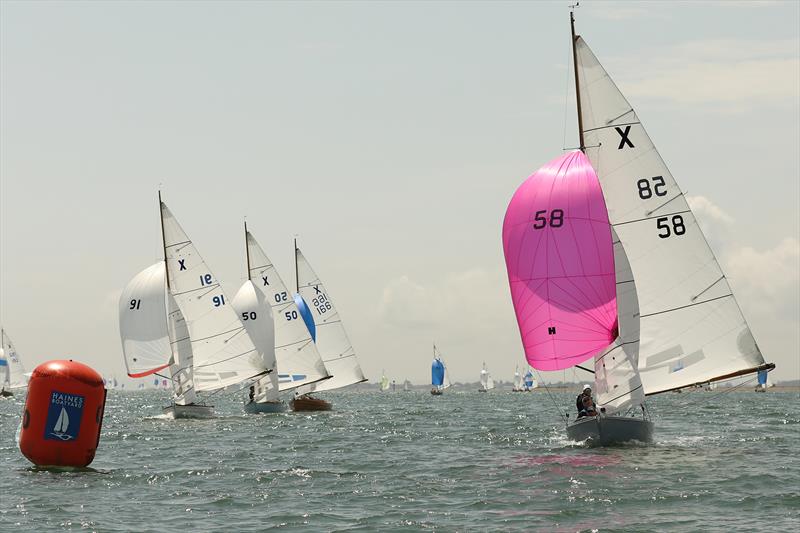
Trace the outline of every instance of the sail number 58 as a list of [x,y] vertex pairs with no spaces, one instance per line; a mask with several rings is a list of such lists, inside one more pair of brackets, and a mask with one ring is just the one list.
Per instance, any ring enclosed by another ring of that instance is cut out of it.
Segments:
[[553,209],[550,213],[549,221],[546,215],[548,210],[540,210],[535,213],[533,228],[538,230],[543,228],[548,225],[555,228],[561,227],[563,225],[564,211],[561,209]]
[[657,219],[657,228],[660,230],[658,236],[663,239],[669,237],[674,234],[679,236],[685,234],[686,230],[683,218],[679,213],[671,217],[671,225],[670,222],[670,217],[662,217]]

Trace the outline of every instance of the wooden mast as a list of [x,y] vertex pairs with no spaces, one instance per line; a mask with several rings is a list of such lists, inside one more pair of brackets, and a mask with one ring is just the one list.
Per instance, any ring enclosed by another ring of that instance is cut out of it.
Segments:
[[251,281],[251,269],[249,249],[248,240],[248,231],[247,229],[246,218],[244,222],[245,242],[246,257],[247,275],[247,279]]
[[159,211],[160,221],[162,237],[162,244],[164,255],[166,282],[168,292],[170,289],[170,280],[168,272],[168,267],[166,247],[164,226],[163,215],[163,203],[161,197],[161,190],[158,191]]
[[574,11],[570,11],[570,19],[572,43],[573,66],[574,70],[576,94],[578,123],[579,143],[579,147],[582,152],[585,152],[581,103],[579,82],[578,73],[578,65],[576,51],[576,42],[578,37],[575,32],[575,26]]
[[298,272],[297,253],[298,249],[297,248],[297,240],[298,239],[294,238],[294,252],[295,272],[296,290],[296,294],[299,294],[299,281]]

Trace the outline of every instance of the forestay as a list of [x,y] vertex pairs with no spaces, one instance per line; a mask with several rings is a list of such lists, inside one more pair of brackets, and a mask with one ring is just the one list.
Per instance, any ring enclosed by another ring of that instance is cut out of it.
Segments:
[[271,372],[259,380],[256,386],[257,390],[254,399],[258,401],[274,401],[278,399],[279,384],[278,379],[278,373],[276,368],[274,322],[271,308],[261,290],[254,286],[253,280],[247,280],[238,291],[232,302],[233,306],[243,323],[261,356],[264,367]]
[[609,346],[617,336],[617,312],[613,249],[609,221],[599,182],[587,158],[578,150],[553,160],[533,174],[517,189],[508,207],[503,226],[503,243],[512,299],[525,352],[529,363],[535,368],[549,371],[569,368],[589,359]]
[[219,283],[205,263],[192,243],[163,201],[161,205],[164,236],[164,243],[170,291],[185,318],[188,329],[193,357],[194,384],[197,391],[211,391],[237,384],[264,374],[265,370],[261,357],[229,302]]
[[27,386],[27,380],[25,376],[25,369],[19,357],[18,353],[11,340],[7,335],[3,329],[0,338],[0,358],[4,363],[5,370],[0,369],[3,374],[0,382],[0,386],[5,385],[5,388],[12,389],[23,388]]
[[639,332],[639,310],[636,286],[626,253],[614,230],[612,229],[616,278],[616,290],[619,324],[619,336],[610,348],[603,353],[595,357],[595,389],[599,405],[605,408],[607,414],[623,411],[630,406],[643,404],[645,396],[638,370]]
[[119,302],[119,327],[127,373],[130,377],[139,378],[152,374],[168,367],[171,356],[171,352],[167,326],[166,299],[166,276],[163,260],[143,270],[133,277],[123,290]]
[[316,345],[327,370],[333,377],[329,380],[313,385],[311,390],[321,391],[341,388],[352,384],[367,381],[358,363],[354,349],[344,329],[339,313],[324,286],[300,250],[296,248],[298,291],[307,304],[316,325]]
[[[274,321],[275,353],[279,382],[279,390],[284,391],[326,379],[330,376],[302,319],[293,298],[275,268],[251,233],[246,233],[250,265],[249,277],[264,294],[272,309]],[[270,385],[261,379],[259,386],[266,388]]]
[[756,369],[764,360],[733,295],[731,289],[682,192],[644,129],[635,112],[582,39],[578,37],[575,42],[582,113],[585,150],[600,179],[608,208],[609,217],[628,255],[636,282],[641,319],[639,368],[645,393],[652,394]]

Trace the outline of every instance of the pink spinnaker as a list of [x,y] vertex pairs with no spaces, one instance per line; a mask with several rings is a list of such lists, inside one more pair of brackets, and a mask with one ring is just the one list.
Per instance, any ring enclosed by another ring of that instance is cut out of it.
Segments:
[[536,369],[547,371],[569,368],[591,358],[614,341],[618,335],[615,268],[610,223],[600,183],[589,161],[581,151],[575,151],[553,160],[529,177],[516,191],[507,210],[503,227],[503,243],[512,299],[527,360]]

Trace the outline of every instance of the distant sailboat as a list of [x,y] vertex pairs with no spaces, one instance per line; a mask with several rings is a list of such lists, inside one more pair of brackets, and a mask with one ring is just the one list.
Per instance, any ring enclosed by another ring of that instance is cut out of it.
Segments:
[[313,409],[324,407],[330,408],[330,404],[324,400],[309,396],[314,392],[330,391],[367,381],[360,366],[353,346],[346,332],[339,312],[326,288],[295,242],[296,289],[298,296],[305,306],[304,318],[310,327],[316,329],[315,343],[325,366],[332,379],[302,387],[293,402],[294,408]]
[[524,387],[523,378],[520,372],[518,366],[516,366],[515,369],[512,388],[512,392],[524,392]]
[[768,370],[762,370],[758,372],[757,378],[758,382],[758,386],[756,387],[755,392],[765,392],[768,387]]
[[478,391],[481,392],[487,392],[495,387],[493,379],[488,371],[484,361],[483,367],[480,373],[480,385]]
[[409,380],[405,380],[403,386],[403,390],[404,392],[408,392],[411,391],[411,384]]
[[8,397],[13,396],[13,390],[22,389],[27,386],[27,381],[24,367],[14,346],[11,340],[6,334],[4,329],[0,328],[0,378],[2,381],[0,384],[0,397]]
[[432,377],[432,384],[431,395],[441,395],[445,389],[451,386],[451,385],[446,366],[434,343],[433,348]]
[[524,377],[524,385],[523,390],[526,392],[533,390],[537,385],[534,379],[533,373],[529,368]]
[[213,415],[213,407],[197,403],[197,393],[214,391],[256,379],[268,372],[261,356],[217,281],[193,244],[162,200],[159,192],[159,202],[163,247],[165,260],[157,263],[137,274],[124,289],[120,301],[120,329],[126,366],[130,377],[139,378],[169,370],[174,392],[172,404],[163,410],[174,418],[205,418]]
[[380,382],[380,390],[382,391],[386,391],[390,388],[390,383],[388,377],[383,373]]

